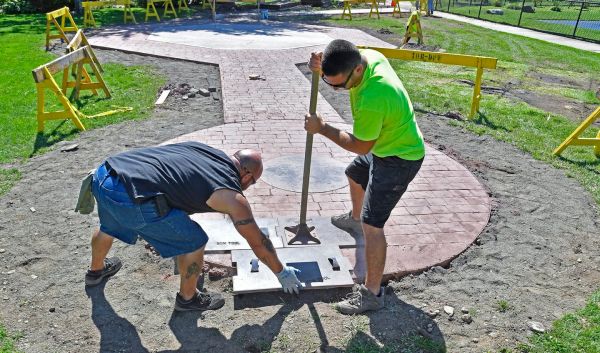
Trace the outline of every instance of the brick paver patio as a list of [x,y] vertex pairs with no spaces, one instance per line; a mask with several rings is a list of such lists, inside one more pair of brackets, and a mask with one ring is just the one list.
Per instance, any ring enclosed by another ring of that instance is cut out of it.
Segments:
[[[323,45],[278,50],[218,49],[148,40],[149,35],[166,25],[157,24],[109,29],[104,30],[90,39],[93,46],[214,64],[220,66],[225,125],[194,132],[169,141],[195,140],[206,143],[231,153],[242,148],[253,148],[262,151],[265,161],[285,155],[296,154],[303,156],[306,134],[303,128],[303,117],[308,109],[310,85],[295,64],[306,62],[311,52],[323,49]],[[423,167],[394,211],[385,229],[388,246],[388,257],[385,270],[386,277],[398,276],[446,263],[466,249],[476,239],[489,220],[491,201],[485,189],[466,168],[444,154],[428,146],[426,158]],[[300,211],[300,193],[275,188],[260,180],[246,192],[256,217],[268,218],[298,216]],[[335,190],[309,194],[308,216],[329,216],[348,211],[351,206],[347,187]],[[300,31],[318,31],[332,38],[344,38],[359,44],[390,47],[390,45],[359,30],[288,24],[290,28]],[[317,134],[314,141],[313,153],[349,163],[354,156]],[[319,96],[317,109],[329,122],[351,131],[351,126],[347,125],[323,97]],[[210,255],[208,260],[230,266],[228,255]],[[355,249],[342,249],[343,253],[354,263],[361,253]],[[251,74],[260,74],[266,80],[248,80]],[[176,30],[176,25],[170,24],[168,30]],[[223,217],[217,213],[208,217]]]

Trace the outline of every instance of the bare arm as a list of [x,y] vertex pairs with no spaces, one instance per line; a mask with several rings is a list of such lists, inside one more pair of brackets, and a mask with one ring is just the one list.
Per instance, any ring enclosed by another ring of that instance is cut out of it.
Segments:
[[269,238],[261,232],[255,221],[249,204],[245,197],[239,193],[232,190],[224,189],[220,189],[213,193],[207,202],[208,206],[217,211],[228,214],[232,220],[237,230],[246,240],[257,257],[275,273],[279,273],[283,270],[283,266],[280,261],[273,245]]
[[338,129],[326,123],[320,115],[313,115],[307,114],[305,117],[305,130],[310,133],[314,134],[319,133],[326,137],[344,149],[348,151],[363,155],[367,154],[372,148],[377,140],[368,141],[364,141],[357,138],[352,134]]
[[339,146],[348,151],[353,152],[360,155],[364,155],[369,153],[376,141],[377,140],[368,141],[364,141],[357,138],[352,134],[345,131],[340,130],[326,123],[324,123],[323,127],[319,133],[326,137],[335,143]]

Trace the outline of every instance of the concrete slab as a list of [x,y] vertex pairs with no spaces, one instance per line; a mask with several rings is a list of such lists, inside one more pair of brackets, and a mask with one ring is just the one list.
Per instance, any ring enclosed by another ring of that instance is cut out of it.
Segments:
[[[354,283],[351,274],[351,266],[349,262],[341,253],[339,248],[334,245],[309,247],[310,251],[302,248],[290,248],[278,249],[277,253],[280,259],[284,264],[298,268],[302,271],[299,276],[300,281],[304,284],[305,289],[320,289],[346,287],[351,287]],[[281,285],[274,274],[263,264],[259,262],[258,271],[252,272],[251,261],[257,257],[251,250],[235,250],[231,252],[233,264],[237,267],[237,275],[233,277],[233,293],[237,294],[258,292],[281,291]],[[334,268],[333,261],[334,257],[338,266]]]
[[170,26],[164,26],[157,29],[150,34],[147,39],[153,41],[164,42],[213,49],[229,49],[233,50],[246,49],[274,50],[281,49],[288,49],[322,45],[329,43],[333,38],[320,31],[308,31],[301,26],[285,23],[268,23],[264,22],[244,23],[238,23],[216,22],[218,23],[197,24]]

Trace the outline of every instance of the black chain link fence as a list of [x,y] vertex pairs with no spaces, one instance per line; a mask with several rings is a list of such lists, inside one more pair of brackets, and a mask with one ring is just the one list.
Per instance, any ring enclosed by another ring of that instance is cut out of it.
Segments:
[[600,2],[576,0],[436,0],[436,10],[480,19],[505,24],[566,36],[573,37],[590,41],[600,43]]

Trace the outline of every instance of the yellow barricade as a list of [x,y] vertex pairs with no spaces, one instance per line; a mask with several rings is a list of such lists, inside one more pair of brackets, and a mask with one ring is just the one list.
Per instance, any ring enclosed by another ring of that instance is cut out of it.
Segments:
[[404,1],[409,3],[410,4],[412,9],[412,1],[410,0],[402,0],[400,1],[393,1],[393,7],[392,18],[393,16],[394,18],[397,13],[401,19],[402,15],[401,8],[400,6],[400,3]]
[[133,23],[137,23],[134,15],[131,9],[131,0],[100,0],[98,1],[83,1],[82,6],[84,10],[84,27],[96,27],[96,23],[93,14],[93,10],[104,7],[111,6],[119,5],[124,7],[124,23],[126,23],[129,18]]
[[424,51],[401,49],[394,49],[363,46],[358,46],[361,48],[377,50],[388,58],[410,61],[417,61],[453,65],[473,67],[477,68],[470,114],[468,118],[473,118],[478,111],[481,97],[481,83],[484,68],[489,69],[496,69],[497,62],[497,58],[446,53]]
[[[74,87],[75,97],[77,97],[81,89],[102,89],[108,99],[111,96],[102,77],[100,72],[92,59],[89,48],[87,45],[37,68],[32,71],[38,93],[37,108],[38,132],[43,132],[45,121],[50,120],[58,120],[71,119],[78,129],[85,130],[85,128],[81,122],[79,117],[86,117],[83,113],[79,112],[70,102],[66,95],[66,91],[61,90],[53,76],[53,75],[63,70],[63,80],[69,81],[69,71],[72,65],[77,65],[77,70],[76,79],[74,84],[68,83],[66,87]],[[45,93],[46,89],[52,90],[65,110],[61,111],[45,112]],[[82,82],[83,64],[88,64],[91,68],[98,82]]]
[[[50,40],[55,39],[60,39],[64,41],[64,42],[68,42],[69,40],[66,35],[67,32],[77,32],[78,28],[73,19],[70,12],[68,7],[63,7],[63,8],[50,12],[46,13],[47,24],[46,27],[46,50],[49,50],[49,46]],[[54,35],[51,31],[51,24],[53,24],[58,33]],[[71,23],[68,27],[66,24],[66,19]],[[60,23],[56,21],[60,19]]]
[[349,20],[352,20],[351,7],[352,4],[362,3],[366,3],[369,2],[371,6],[369,14],[368,18],[369,17],[370,19],[374,11],[377,15],[377,18],[380,19],[379,6],[377,0],[341,0],[343,3],[343,10],[341,18],[342,19],[348,16]]
[[600,119],[600,106],[587,117],[561,145],[554,150],[553,155],[560,155],[567,147],[571,145],[575,145],[594,146],[594,152],[596,157],[600,158],[600,130],[595,138],[585,138],[579,137],[587,128],[597,120]]
[[181,13],[181,11],[182,7],[189,10],[188,3],[187,5],[187,0],[178,0],[178,8]]
[[413,11],[408,20],[406,26],[406,30],[405,34],[403,38],[403,45],[408,43],[412,37],[416,37],[418,41],[418,44],[423,44],[423,38],[421,26],[420,21],[420,16],[419,11]]
[[[82,47],[87,47],[92,60],[100,72],[104,72],[104,71],[87,39],[82,30],[79,30],[71,41],[67,47],[66,54],[70,53]],[[89,74],[85,67],[83,67],[81,73],[81,83],[80,90],[87,89],[88,85],[93,83]],[[63,74],[62,89],[66,96],[68,88],[74,88],[76,83],[76,82],[68,80],[68,70],[64,70]],[[71,73],[72,77],[77,77],[77,64],[72,65]],[[97,95],[97,91],[92,84],[90,89],[94,95]],[[74,95],[80,92],[73,91]],[[75,99],[79,98],[76,95]]]
[[164,3],[164,9],[163,17],[167,16],[168,14],[172,14],[177,19],[177,14],[174,7],[172,0],[147,0],[147,5],[145,21],[146,23],[149,17],[156,17],[157,20],[160,21],[160,18],[157,10],[155,6],[156,3]]

